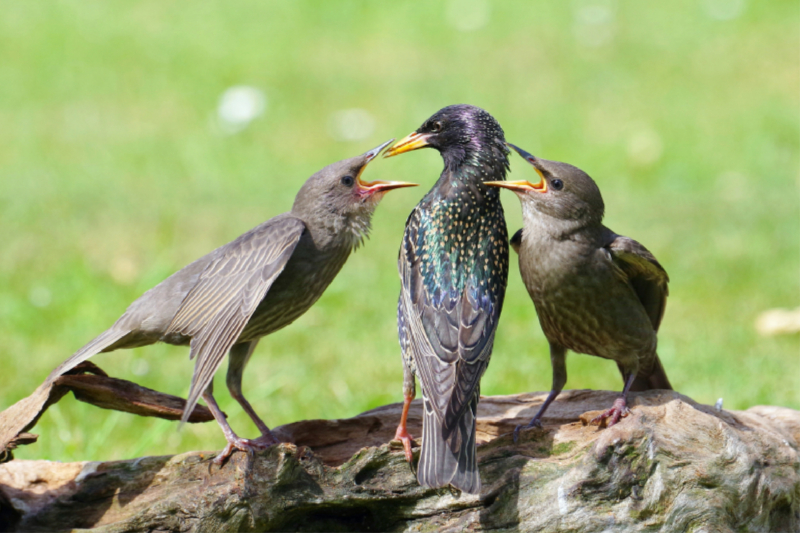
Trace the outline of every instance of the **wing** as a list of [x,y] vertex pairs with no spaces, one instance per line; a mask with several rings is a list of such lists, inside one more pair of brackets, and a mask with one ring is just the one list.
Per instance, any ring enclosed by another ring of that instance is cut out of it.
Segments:
[[183,334],[192,338],[190,357],[197,357],[189,394],[183,418],[186,418],[213,377],[224,356],[235,342],[273,282],[283,270],[306,227],[301,220],[290,215],[282,215],[266,222],[241,236],[219,250],[218,257],[208,265],[182,303],[166,332]]
[[[453,268],[450,262],[454,255],[446,250],[446,254],[434,244],[434,235],[421,228],[421,214],[417,210],[409,219],[399,258],[399,269],[402,283],[401,300],[401,312],[404,316],[407,343],[416,363],[416,369],[423,386],[423,390],[443,424],[445,436],[453,430],[477,392],[480,379],[488,364],[501,307],[506,279],[493,287],[489,284],[482,286],[469,269]],[[481,249],[486,257],[505,251],[505,260],[500,262],[503,279],[507,274],[507,249],[500,238],[475,247],[475,256]]]
[[623,271],[645,309],[656,332],[659,327],[664,313],[668,291],[669,278],[665,270],[651,253],[642,245],[636,241],[624,236],[614,235],[610,243],[605,248],[610,252],[613,263]]

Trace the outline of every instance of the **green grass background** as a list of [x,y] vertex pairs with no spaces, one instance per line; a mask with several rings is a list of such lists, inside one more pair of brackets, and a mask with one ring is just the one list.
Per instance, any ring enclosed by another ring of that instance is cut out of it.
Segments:
[[[796,1],[745,2],[740,16],[724,21],[712,16],[723,0],[646,3],[629,1],[493,2],[488,25],[471,32],[458,31],[448,20],[448,4],[436,2],[89,2],[75,1],[3,3],[0,29],[0,406],[7,406],[31,392],[57,364],[112,323],[137,296],[185,264],[288,208],[302,182],[323,165],[364,152],[388,138],[405,136],[437,109],[452,103],[471,103],[489,110],[502,124],[509,140],[544,158],[568,161],[590,172],[605,194],[608,226],[645,244],[668,270],[672,281],[658,348],[675,389],[710,404],[723,396],[726,409],[771,403],[800,409],[800,343],[797,336],[760,337],[753,326],[763,309],[800,306],[800,201],[798,191],[800,88],[800,12]],[[423,187],[388,194],[376,213],[371,241],[354,255],[316,306],[290,327],[262,340],[248,368],[243,390],[271,426],[302,419],[346,417],[401,398],[402,369],[395,327],[397,249],[407,214],[442,170],[439,155],[430,149],[372,164],[367,178],[418,181]],[[41,442],[18,451],[17,457],[63,460],[110,459],[223,447],[224,439],[215,424],[186,425],[101,410],[67,398],[47,412],[36,428]],[[551,382],[547,347],[517,270],[513,268],[492,362],[481,384],[485,395],[547,390]],[[174,395],[187,393],[192,368],[187,349],[159,345],[97,356],[92,360],[110,373]],[[266,113],[238,135],[221,136],[211,125],[220,93],[237,83],[260,87],[269,98]],[[584,355],[570,355],[568,388],[621,389],[621,380],[614,364]],[[364,108],[377,120],[374,134],[359,142],[338,142],[327,133],[330,114],[353,107]],[[218,380],[218,400],[241,435],[255,436],[255,429]],[[517,198],[503,193],[510,232],[521,226]],[[515,156],[512,178],[533,178],[530,169]]]

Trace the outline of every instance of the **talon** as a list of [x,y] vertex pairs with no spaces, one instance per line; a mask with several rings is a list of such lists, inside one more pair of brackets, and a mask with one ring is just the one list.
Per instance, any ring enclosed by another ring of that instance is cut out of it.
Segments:
[[216,465],[221,465],[237,450],[244,452],[252,456],[255,453],[256,449],[261,450],[265,449],[277,442],[273,435],[266,435],[254,440],[240,438],[235,436],[230,438],[226,446],[213,461]]
[[542,424],[539,418],[534,418],[526,425],[517,425],[513,433],[513,442],[517,443],[520,431],[526,429],[530,429],[535,427],[538,428],[542,428]]
[[404,427],[400,426],[397,430],[394,439],[400,441],[403,445],[405,457],[408,463],[412,463],[413,459],[412,446],[416,444],[411,436]]
[[590,424],[595,424],[602,425],[603,421],[609,419],[605,427],[610,427],[619,422],[621,418],[628,416],[630,414],[630,410],[627,406],[624,398],[618,398],[613,404],[611,408],[596,417],[590,421]]

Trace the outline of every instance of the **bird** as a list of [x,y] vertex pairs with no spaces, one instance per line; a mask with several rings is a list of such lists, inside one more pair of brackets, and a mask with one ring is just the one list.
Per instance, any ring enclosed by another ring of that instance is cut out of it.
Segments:
[[526,180],[487,182],[488,186],[509,189],[520,198],[524,227],[515,234],[521,276],[535,307],[541,327],[548,341],[553,372],[552,388],[544,403],[529,424],[515,428],[515,441],[521,429],[540,427],[544,413],[564,387],[567,378],[566,350],[597,356],[615,361],[623,377],[624,389],[612,406],[591,422],[613,425],[628,414],[627,397],[629,391],[672,388],[657,353],[657,333],[665,311],[669,278],[664,268],[642,244],[628,237],[617,234],[602,224],[604,204],[599,188],[592,178],[582,170],[569,164],[538,158],[516,146],[508,144],[533,167],[541,179],[535,185]]
[[450,485],[466,493],[477,494],[481,488],[476,455],[476,414],[480,393],[480,379],[488,366],[506,289],[508,272],[508,235],[498,189],[485,187],[484,182],[504,179],[509,166],[503,131],[499,123],[487,112],[477,107],[463,104],[445,107],[434,114],[417,129],[385,152],[384,158],[427,147],[439,150],[444,162],[444,168],[437,182],[412,211],[407,220],[398,260],[401,288],[398,306],[398,334],[404,362],[403,410],[395,438],[403,443],[406,459],[412,463],[412,438],[407,429],[408,408],[416,393],[415,375],[420,379],[423,399],[422,447],[416,476],[422,486],[436,488]]
[[[48,376],[47,384],[97,353],[149,345],[158,342],[190,346],[190,358],[196,359],[188,397],[181,421],[185,423],[201,395],[222,430],[228,444],[213,461],[221,465],[236,449],[249,453],[278,442],[268,427],[256,413],[242,393],[241,384],[243,372],[260,338],[287,326],[307,311],[320,297],[339,272],[349,256],[368,235],[374,210],[387,191],[417,184],[394,181],[362,182],[361,175],[368,165],[393,139],[363,154],[328,165],[308,178],[297,194],[290,211],[271,218],[178,271],[134,301],[113,325],[81,348]],[[230,356],[226,382],[230,392],[259,429],[261,436],[252,440],[239,437],[231,428],[213,396],[213,377],[227,352]]]

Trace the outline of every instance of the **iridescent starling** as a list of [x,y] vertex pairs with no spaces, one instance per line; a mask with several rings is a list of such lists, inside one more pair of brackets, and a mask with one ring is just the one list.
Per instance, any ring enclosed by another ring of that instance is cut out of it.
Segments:
[[424,405],[422,447],[417,474],[420,485],[431,487],[451,485],[468,493],[478,493],[481,487],[476,458],[476,412],[479,399],[479,382],[488,365],[506,288],[508,269],[508,237],[498,190],[484,186],[485,181],[504,179],[508,168],[508,154],[502,128],[488,112],[469,105],[453,105],[438,111],[419,128],[386,152],[385,157],[424,147],[437,148],[444,161],[444,169],[435,185],[413,210],[408,219],[399,255],[399,271],[402,285],[398,308],[399,337],[404,359],[404,412],[395,437],[403,441],[407,459],[411,462],[411,438],[406,429],[408,407],[415,394],[415,373],[420,379]]
[[[115,324],[79,350],[48,376],[50,381],[97,353],[152,344],[158,342],[190,346],[190,358],[197,358],[182,422],[186,420],[202,394],[222,429],[228,444],[216,460],[221,463],[235,449],[247,451],[277,442],[264,422],[259,418],[241,392],[242,373],[260,338],[288,325],[303,314],[314,304],[341,269],[350,254],[368,234],[372,214],[386,190],[415,185],[401,182],[363,182],[360,176],[367,165],[390,141],[364,154],[329,165],[310,177],[298,192],[290,212],[276,216],[180,270],[133,302]],[[233,432],[212,396],[213,377],[227,352],[229,356],[227,383],[230,392],[259,428],[263,436],[254,440],[240,438]]]
[[528,427],[540,426],[543,414],[562,389],[567,377],[565,358],[567,349],[612,360],[617,363],[624,380],[623,392],[612,407],[593,421],[609,420],[608,425],[613,425],[627,413],[626,398],[629,390],[672,389],[656,352],[657,332],[664,312],[668,290],[668,275],[651,253],[635,240],[616,234],[602,224],[604,205],[599,189],[590,176],[572,165],[537,158],[509,144],[532,165],[541,178],[537,185],[524,181],[486,183],[514,191],[520,199],[523,211],[524,227],[520,235],[519,265],[522,278],[533,301],[544,333],[549,342],[553,376],[552,391]]

